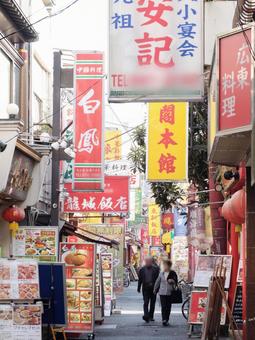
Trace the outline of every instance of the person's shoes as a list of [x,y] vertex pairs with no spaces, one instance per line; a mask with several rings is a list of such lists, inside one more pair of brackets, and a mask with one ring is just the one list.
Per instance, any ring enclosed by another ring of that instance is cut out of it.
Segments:
[[143,320],[148,323],[149,323],[150,320],[149,317],[143,316]]
[[162,322],[162,325],[166,327],[169,326],[169,322],[165,320]]
[[151,316],[149,320],[153,322],[156,320],[152,317],[151,319]]

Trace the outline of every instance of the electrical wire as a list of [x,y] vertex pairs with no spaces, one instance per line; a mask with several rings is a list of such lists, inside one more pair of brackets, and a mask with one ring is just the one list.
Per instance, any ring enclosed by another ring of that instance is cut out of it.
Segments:
[[[85,94],[92,88],[102,79],[106,77],[106,75],[103,76],[103,77],[97,80],[90,86],[84,91],[76,96],[67,103],[63,105],[60,109],[60,112],[68,105],[74,101],[78,98]],[[26,129],[20,133],[17,134],[12,137],[8,140],[3,143],[5,143],[7,144],[11,141],[16,138],[21,134],[25,132],[30,132],[28,131],[34,127],[32,126],[34,125],[30,126]],[[58,112],[56,112],[52,114],[44,117],[36,124],[39,124],[45,120],[54,116],[55,115],[60,113]]]
[[63,8],[54,13],[50,15],[45,16],[32,23],[31,23],[20,29],[12,32],[8,34],[1,37],[0,40],[1,41],[6,39],[18,33],[23,31],[23,30],[27,28],[32,27],[37,24],[47,19],[55,17],[63,13],[74,5],[80,1],[81,0],[75,0]]

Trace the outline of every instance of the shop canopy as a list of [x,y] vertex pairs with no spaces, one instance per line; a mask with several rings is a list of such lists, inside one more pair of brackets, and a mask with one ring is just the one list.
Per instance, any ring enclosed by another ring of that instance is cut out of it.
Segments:
[[73,225],[67,222],[65,222],[61,230],[62,235],[69,236],[75,236],[87,242],[91,242],[93,243],[105,245],[118,250],[119,248],[119,242],[116,241],[100,235],[87,231],[83,228],[80,228]]

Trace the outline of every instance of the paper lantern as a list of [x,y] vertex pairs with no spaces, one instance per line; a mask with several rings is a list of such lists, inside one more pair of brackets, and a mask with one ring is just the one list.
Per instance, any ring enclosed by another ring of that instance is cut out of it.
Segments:
[[22,209],[13,205],[5,209],[2,214],[2,218],[8,222],[9,222],[9,229],[14,233],[18,230],[19,224],[19,222],[23,220],[25,217],[25,211]]

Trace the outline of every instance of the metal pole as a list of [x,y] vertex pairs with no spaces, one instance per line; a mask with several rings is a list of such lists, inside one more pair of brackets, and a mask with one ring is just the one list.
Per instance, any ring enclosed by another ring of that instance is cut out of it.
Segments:
[[[58,52],[54,52],[54,61],[53,84],[53,113],[52,132],[53,136],[56,136],[60,138],[61,132],[61,115],[60,98],[61,76],[61,55],[60,51],[56,51]],[[52,182],[51,205],[51,225],[58,226],[59,222],[59,195],[60,173],[60,165],[59,154],[58,150],[52,149]]]

